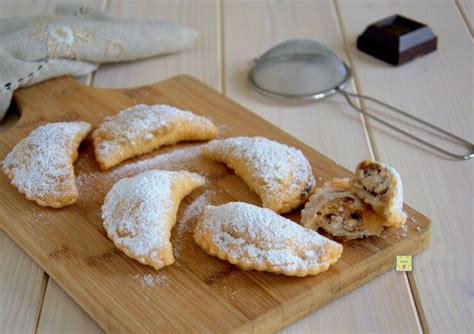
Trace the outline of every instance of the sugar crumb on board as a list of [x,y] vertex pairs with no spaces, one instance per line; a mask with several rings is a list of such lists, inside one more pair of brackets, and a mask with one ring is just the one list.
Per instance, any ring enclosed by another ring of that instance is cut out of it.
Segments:
[[223,294],[227,299],[231,299],[232,300],[236,298],[236,296],[238,296],[240,292],[239,290],[232,287],[227,286],[223,286],[220,290],[221,294]]
[[182,217],[175,228],[176,228],[176,237],[173,243],[173,252],[176,259],[181,259],[184,243],[187,236],[191,235],[192,229],[191,222],[197,218],[203,211],[206,206],[210,204],[211,190],[207,190],[201,194],[190,204],[186,207]]
[[116,180],[126,177],[129,177],[151,169],[159,169],[164,168],[168,170],[173,169],[186,169],[194,159],[201,158],[202,145],[195,145],[178,149],[165,153],[161,154],[149,159],[139,161],[134,163],[130,163],[119,167],[107,174],[107,177]]
[[182,218],[182,222],[186,224],[181,224],[182,226],[185,225],[188,229],[189,227],[188,222],[196,217],[201,214],[206,206],[209,205],[209,201],[210,193],[206,191],[197,197],[185,210]]
[[[84,188],[85,189],[95,189],[93,188],[97,186],[98,181],[94,174],[86,172],[80,172],[75,178],[76,186],[80,189]],[[81,197],[80,195],[79,200]]]
[[223,139],[224,138],[225,138],[224,134],[230,129],[228,125],[223,123],[220,123],[218,126],[218,134],[217,138]]
[[408,225],[406,224],[402,224],[399,229],[395,233],[395,235],[397,239],[406,238],[408,237]]
[[408,219],[412,222],[414,223],[415,227],[414,229],[418,232],[419,232],[423,229],[418,225],[417,224],[417,220],[413,217],[409,217]]
[[158,274],[153,275],[151,274],[146,274],[142,275],[138,274],[128,276],[134,281],[140,283],[142,288],[158,286],[163,287],[169,287],[168,279],[166,275]]
[[25,212],[29,218],[29,219],[35,223],[42,223],[46,225],[50,224],[53,220],[51,216],[51,212],[49,212],[49,209],[45,208],[35,208],[33,209],[27,208],[26,207]]

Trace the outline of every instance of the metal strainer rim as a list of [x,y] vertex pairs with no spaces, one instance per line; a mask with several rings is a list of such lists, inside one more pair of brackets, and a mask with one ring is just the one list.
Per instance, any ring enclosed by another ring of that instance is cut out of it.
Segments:
[[284,55],[286,56],[273,57],[265,60],[259,59],[256,62],[249,73],[248,78],[250,82],[253,89],[263,95],[270,97],[279,99],[292,100],[318,100],[334,95],[337,91],[342,89],[346,87],[351,77],[351,73],[350,69],[342,60],[338,59],[344,67],[345,71],[345,75],[339,84],[334,87],[328,89],[323,91],[305,94],[292,94],[278,93],[264,88],[257,84],[255,80],[255,73],[258,67],[275,62],[280,62],[285,60],[289,60],[294,56],[290,55]]
[[[353,109],[361,114],[365,117],[376,121],[437,152],[458,160],[466,160],[474,158],[474,144],[467,140],[460,137],[437,126],[389,104],[373,97],[344,91],[344,87],[348,84],[351,77],[351,71],[344,61],[328,48],[316,41],[297,39],[281,43],[264,53],[261,57],[256,59],[253,67],[248,75],[249,81],[252,88],[259,93],[266,96],[282,100],[319,100],[338,93],[342,94]],[[344,67],[345,71],[344,78],[334,87],[330,87],[326,90],[318,92],[299,94],[286,94],[266,89],[257,84],[255,80],[256,72],[260,66],[271,65],[272,62],[283,62],[286,60],[292,60],[294,53],[272,56],[276,49],[295,42],[302,43],[308,42],[317,43],[319,49],[323,49],[335,58]],[[433,130],[439,134],[449,137],[459,144],[467,148],[469,153],[465,154],[456,153],[434,144],[395,125],[374,114],[369,112],[355,103],[351,98],[356,98],[360,100],[367,100],[392,112],[396,113],[417,123]]]

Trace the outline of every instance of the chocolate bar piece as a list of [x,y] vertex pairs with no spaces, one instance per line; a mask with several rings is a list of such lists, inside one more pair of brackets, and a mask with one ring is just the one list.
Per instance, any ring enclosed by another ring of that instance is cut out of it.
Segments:
[[364,52],[388,63],[394,65],[399,65],[410,61],[417,57],[421,56],[436,50],[437,46],[437,37],[429,26],[423,24],[399,15],[393,15],[370,25],[366,29],[358,38],[357,43],[357,48]]

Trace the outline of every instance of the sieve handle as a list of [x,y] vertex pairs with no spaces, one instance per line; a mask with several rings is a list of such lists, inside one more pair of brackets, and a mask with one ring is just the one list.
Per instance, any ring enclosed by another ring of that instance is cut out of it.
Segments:
[[[458,160],[467,160],[474,157],[474,145],[468,141],[437,126],[412,115],[400,109],[390,105],[373,97],[352,93],[345,91],[337,87],[336,91],[344,96],[352,108],[353,108],[362,114],[418,142],[436,151]],[[402,129],[397,127],[370,113],[360,108],[353,103],[351,97],[368,100],[374,103],[384,107],[408,118],[412,120],[447,136],[453,139],[458,143],[466,147],[470,153],[465,155],[460,155],[446,150],[438,146],[432,144]]]

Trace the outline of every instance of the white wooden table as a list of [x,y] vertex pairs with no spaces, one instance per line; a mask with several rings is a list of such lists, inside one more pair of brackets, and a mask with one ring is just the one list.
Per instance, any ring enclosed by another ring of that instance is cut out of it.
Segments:
[[[82,80],[93,86],[126,87],[151,83],[182,73],[191,74],[274,123],[349,169],[353,169],[358,161],[364,158],[380,159],[396,167],[404,178],[406,202],[430,217],[433,223],[432,245],[414,260],[414,272],[406,274],[391,271],[290,326],[285,332],[394,332],[469,332],[474,326],[473,234],[474,200],[474,161],[458,162],[446,160],[424,150],[376,124],[364,121],[340,97],[299,107],[266,103],[250,92],[246,77],[252,59],[276,43],[292,37],[313,38],[329,46],[352,67],[355,75],[351,89],[360,93],[373,95],[431,121],[470,140],[474,140],[474,108],[473,0],[363,0],[273,1],[221,1],[217,0],[165,1],[87,0],[81,1],[120,17],[172,20],[198,28],[200,36],[193,51],[131,63],[102,66],[92,75]],[[0,332],[102,332],[92,319],[11,240],[0,230]],[[369,23],[396,12],[429,24],[439,37],[438,51],[398,68],[390,66],[360,52],[355,47],[355,39]],[[0,17],[52,13],[56,1],[22,0],[0,0]],[[16,119],[11,115],[0,126],[3,131]]]

